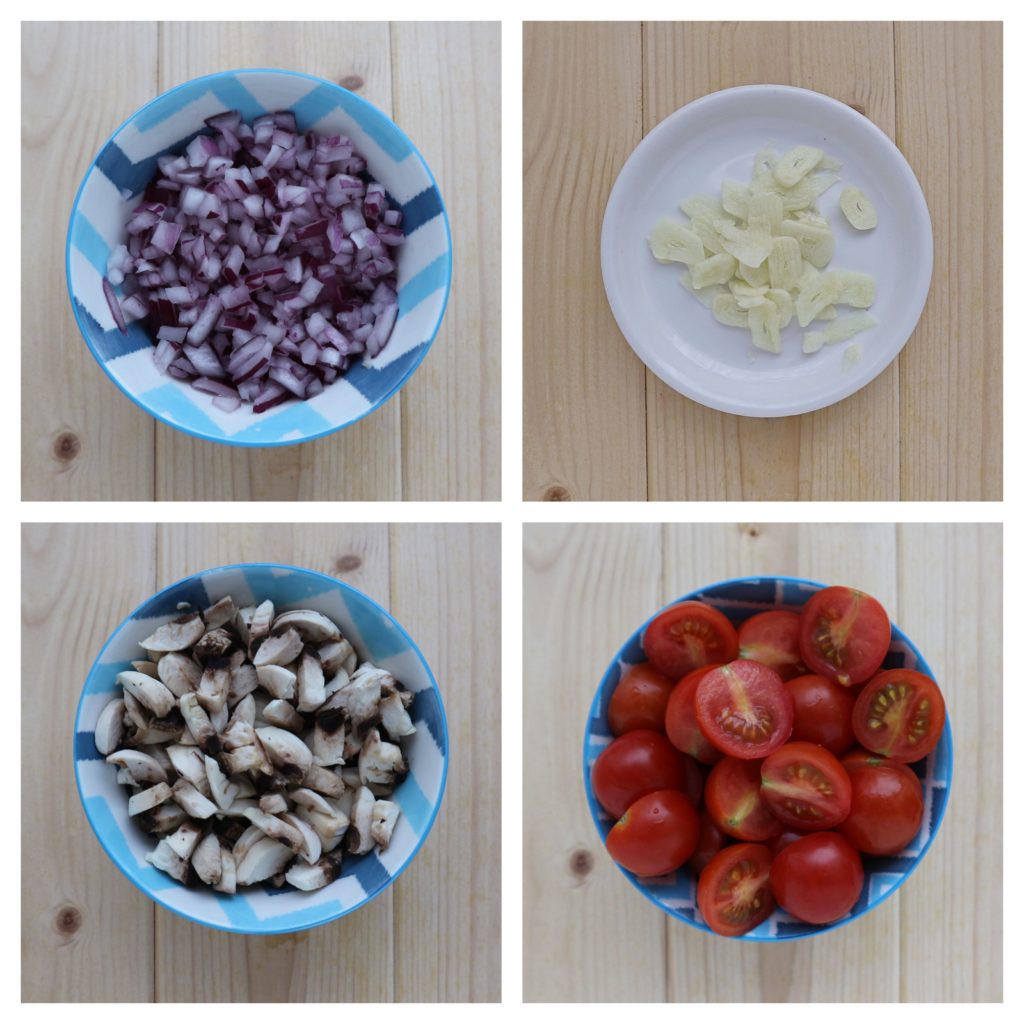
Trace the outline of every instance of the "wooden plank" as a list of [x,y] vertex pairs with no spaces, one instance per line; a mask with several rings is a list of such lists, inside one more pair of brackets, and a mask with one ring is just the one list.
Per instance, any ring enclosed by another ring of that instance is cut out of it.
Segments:
[[922,321],[899,358],[901,379],[902,496],[904,500],[1001,500],[1002,491],[1002,27],[1000,22],[896,24],[896,54],[898,74],[897,141],[915,170],[928,202],[935,238],[933,283]]
[[[722,414],[687,399],[647,372],[647,434],[651,500],[894,500],[899,498],[899,372],[894,364],[864,390],[837,405],[804,417],[758,419]],[[644,134],[679,107],[703,95],[733,86],[770,82],[810,87],[855,106],[891,136],[895,134],[892,27],[885,23],[698,23],[644,24]]]
[[153,904],[123,877],[104,852],[86,820],[74,783],[72,737],[73,715],[89,669],[114,627],[154,590],[153,526],[141,525],[98,526],[30,524],[22,528],[22,649],[25,655],[22,683],[22,742],[26,757],[21,779],[22,829],[22,999],[27,1002],[138,1002],[151,1000],[154,988],[153,947]]
[[494,500],[500,496],[500,267],[500,220],[501,44],[499,23],[397,22],[391,29],[395,121],[411,136],[436,177],[447,207],[452,233],[454,281],[444,323],[427,358],[401,394],[403,471],[402,493],[406,500]]
[[[67,228],[72,204],[85,172],[114,127],[156,92],[157,34],[155,22],[52,22],[22,24],[22,178],[32,186],[22,189],[21,301],[24,312],[22,327],[22,492],[27,500],[109,499],[152,500],[154,492],[153,420],[119,392],[93,358],[74,320],[63,276]],[[96,54],[132,54],[132,60],[96,60]]]
[[[236,936],[200,927],[158,907],[156,911],[156,997],[158,1001],[215,1002],[389,1001],[394,995],[394,961],[391,937],[393,888],[379,898],[339,921],[307,932],[267,938]],[[386,525],[304,525],[298,529],[272,524],[219,525],[165,524],[158,529],[157,578],[161,586],[197,570],[236,561],[279,561],[339,575],[343,566],[352,566],[342,577],[384,604],[389,594],[389,551]]]
[[500,1001],[501,786],[500,711],[501,694],[500,527],[489,523],[391,526],[391,610],[421,648],[442,689],[451,742],[448,780],[441,815],[422,851],[394,888],[394,924],[395,998],[399,1001]]
[[605,298],[598,255],[602,217],[611,187],[625,160],[641,139],[641,26],[631,23],[527,23],[524,27],[523,77],[524,91],[523,279],[524,283],[524,492],[526,499],[643,500],[647,498],[644,368],[619,333]]
[[[401,498],[400,394],[364,421],[319,441],[282,449],[247,449],[201,442],[158,424],[156,434],[158,500],[364,500]],[[274,23],[242,22],[162,22],[160,33],[160,92],[197,76],[233,67],[285,67],[346,83],[390,116],[392,107],[389,31],[387,24],[358,22]]]
[[524,530],[524,695],[528,733],[524,738],[523,801],[524,998],[528,1001],[657,1001],[665,999],[665,917],[655,907],[640,897],[603,851],[582,794],[580,766],[585,722],[601,675],[630,631],[658,606],[662,565],[660,528],[655,525],[525,525]]

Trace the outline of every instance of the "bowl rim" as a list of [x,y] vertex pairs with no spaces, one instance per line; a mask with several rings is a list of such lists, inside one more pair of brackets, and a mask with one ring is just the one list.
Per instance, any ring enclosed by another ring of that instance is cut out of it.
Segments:
[[[169,427],[199,440],[240,448],[270,448],[291,446],[320,439],[353,425],[383,406],[404,386],[431,349],[443,322],[450,297],[453,271],[453,244],[449,218],[443,195],[432,170],[420,151],[400,126],[382,110],[358,94],[332,81],[310,74],[281,68],[247,67],[219,71],[189,79],[157,95],[134,111],[113,130],[88,164],[74,197],[68,221],[65,248],[65,282],[76,326],[97,364],[121,392],[151,417]],[[97,352],[81,319],[72,288],[71,273],[72,232],[82,193],[95,168],[99,155],[133,120],[156,103],[181,90],[203,81],[237,74],[277,74],[304,79],[340,91],[353,99],[356,103],[383,118],[396,130],[422,165],[437,195],[447,241],[444,296],[434,328],[419,354],[389,391],[353,419],[307,436],[270,441],[254,441],[212,436],[196,429],[170,420],[165,415],[150,408],[120,382]]]
[[[810,933],[762,936],[747,934],[736,936],[719,936],[704,923],[695,921],[665,905],[641,884],[637,876],[615,863],[616,867],[642,895],[664,913],[703,934],[742,941],[767,943],[813,939],[859,920],[875,909],[901,888],[917,869],[936,839],[949,806],[954,771],[954,752],[951,725],[947,709],[942,739],[948,740],[948,777],[946,795],[930,836],[911,866],[894,885],[861,912],[818,927],[816,931]],[[773,580],[824,589],[830,585],[811,579],[780,574],[767,573],[725,579],[707,584],[667,603],[656,611],[624,641],[602,674],[589,708],[583,736],[583,780],[586,800],[594,825],[603,844],[604,838],[601,826],[600,810],[593,793],[588,762],[588,742],[602,695],[604,680],[633,642],[661,612],[683,601],[700,600],[707,592],[728,586]],[[896,623],[891,622],[893,632],[911,649],[917,658],[917,669],[937,682],[931,669],[914,642]]]
[[[358,588],[329,575],[304,567],[275,562],[241,562],[217,566],[186,575],[155,592],[139,604],[120,621],[107,638],[85,676],[75,714],[71,740],[75,782],[81,808],[96,838],[110,862],[144,895],[167,910],[195,924],[234,934],[271,935],[311,930],[348,916],[386,891],[404,872],[415,859],[431,832],[444,798],[448,773],[450,736],[442,694],[428,662],[418,646],[400,622],[385,608]],[[425,828],[412,852],[381,888],[351,906],[315,922],[296,926],[248,928],[222,924],[198,918],[167,902],[159,895],[146,888],[124,868],[111,852],[90,813],[83,793],[75,745],[88,683],[107,649],[125,624],[149,604],[186,581],[225,571],[251,568],[284,570],[322,579],[361,598],[390,620],[422,664],[437,698],[440,725],[444,741],[440,784],[437,799]]]

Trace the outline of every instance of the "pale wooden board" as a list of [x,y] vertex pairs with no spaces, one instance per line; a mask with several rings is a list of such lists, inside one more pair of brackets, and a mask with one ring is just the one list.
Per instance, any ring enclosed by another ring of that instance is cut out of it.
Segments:
[[[130,526],[24,527],[25,649],[41,652],[24,682],[24,749],[57,748],[51,770],[24,780],[24,823],[24,997],[28,1000],[70,1000],[207,1002],[496,1001],[500,996],[499,577],[500,534],[497,526],[279,525],[257,524]],[[280,560],[339,576],[391,610],[422,647],[443,694],[452,737],[452,763],[443,810],[413,864],[381,897],[340,921],[305,933],[269,938],[235,936],[197,926],[152,904],[116,872],[92,834],[75,793],[68,736],[80,687],[102,642],[130,610],[159,587],[201,568],[247,560]],[[58,912],[67,905],[78,910],[83,923],[68,942],[55,928]],[[57,859],[39,855],[38,850],[61,850]],[[114,588],[108,566],[121,565]],[[59,628],[67,643],[51,642]],[[54,686],[61,714],[53,714]]]
[[[25,223],[37,223],[53,251],[24,234],[25,309],[49,313],[49,319],[26,317],[23,419],[23,491],[26,498],[201,500],[271,500],[496,499],[499,491],[500,252],[482,245],[497,234],[500,100],[499,27],[444,23],[426,27],[357,22],[293,23],[155,23],[29,26],[24,30],[25,96],[25,176],[49,181],[45,190],[25,190]],[[283,66],[346,84],[404,126],[437,175],[454,223],[456,280],[452,303],[436,344],[405,388],[371,416],[325,439],[285,449],[245,449],[199,441],[152,420],[117,392],[89,355],[47,267],[60,264],[71,199],[89,162],[112,128],[153,96],[191,78],[230,67]],[[139,54],[131,66],[149,69],[129,79],[116,60],[77,74],[76,61],[100,50]],[[53,444],[64,433],[81,447],[76,458],[57,458]],[[32,195],[66,196],[58,210],[32,207]],[[70,133],[73,162],[54,156]]]
[[[528,1001],[725,1001],[776,1002],[997,1001],[1002,998],[1001,667],[1000,651],[1002,574],[1001,526],[995,525],[802,525],[745,523],[716,525],[527,525],[524,529],[524,701],[531,733],[524,749],[524,998]],[[954,726],[955,774],[950,806],[935,846],[900,891],[861,920],[811,942],[748,945],[702,934],[674,921],[638,894],[605,855],[586,807],[580,779],[584,725],[600,676],[628,634],[662,604],[716,579],[775,572],[858,586],[876,595],[921,648],[940,680]]]
[[[602,25],[527,24],[524,35],[524,384],[524,495],[527,499],[640,500],[994,500],[1002,494],[1001,408],[1001,26],[959,23],[954,26],[880,23],[621,23]],[[935,270],[925,315],[899,359],[864,389],[834,407],[804,416],[764,420],[720,414],[681,396],[643,368],[618,331],[607,305],[599,268],[600,226],[611,185],[641,136],[682,105],[721,88],[763,82],[792,84],[829,94],[861,111],[900,145],[923,185],[937,240]]]

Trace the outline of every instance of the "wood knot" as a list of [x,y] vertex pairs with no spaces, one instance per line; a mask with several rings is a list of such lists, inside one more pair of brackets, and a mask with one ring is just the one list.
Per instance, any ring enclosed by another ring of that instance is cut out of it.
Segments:
[[866,112],[865,108],[861,104],[855,103],[850,103],[847,105],[862,115],[866,116]]
[[344,77],[339,81],[342,87],[351,91],[357,91],[363,87],[364,83],[364,79],[358,75],[353,74]]
[[82,926],[82,914],[78,908],[70,904],[66,904],[58,908],[55,919],[55,926],[58,933],[65,938],[71,938]]
[[761,534],[761,530],[758,526],[750,525],[743,528],[749,537],[757,539]]
[[79,455],[81,448],[81,442],[77,435],[69,431],[65,431],[58,435],[53,444],[53,452],[55,459],[61,462],[70,463]]
[[560,485],[552,485],[545,490],[543,497],[543,501],[571,501],[572,497],[568,489]]
[[348,554],[338,558],[336,562],[336,570],[342,573],[351,572],[359,568],[362,564],[362,559],[358,556],[354,554]]
[[592,853],[586,849],[581,848],[571,852],[569,860],[569,866],[571,873],[579,879],[583,879],[593,870],[594,862]]

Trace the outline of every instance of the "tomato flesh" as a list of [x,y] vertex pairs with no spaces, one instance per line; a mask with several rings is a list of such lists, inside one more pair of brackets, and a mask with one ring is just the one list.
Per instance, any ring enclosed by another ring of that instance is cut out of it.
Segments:
[[794,701],[794,724],[791,739],[819,744],[837,756],[842,754],[852,746],[855,738],[852,727],[852,715],[855,702],[854,693],[828,678],[818,675],[802,675],[787,682],[786,687]]
[[672,790],[660,790],[646,795],[634,802],[609,832],[606,842],[606,848],[615,861],[628,870],[640,876],[658,876],[677,870],[694,854],[700,831],[700,825],[697,813],[689,799],[680,792]]
[[689,674],[676,684],[668,700],[665,712],[665,731],[670,741],[675,747],[704,764],[711,765],[717,763],[724,755],[714,746],[701,729],[696,719],[695,698],[697,687],[701,679],[718,666],[705,666]]
[[875,855],[891,855],[903,850],[919,831],[924,810],[921,784],[914,773],[904,765],[893,763],[855,768],[851,774],[852,800],[850,814],[838,829],[855,848],[864,853]]
[[715,747],[730,756],[748,759],[764,758],[787,741],[792,731],[794,716],[793,700],[776,672],[770,668],[751,661],[737,660],[712,670],[699,681],[695,696],[696,719],[701,729]]
[[891,637],[891,626],[887,613],[878,601],[866,594],[848,587],[836,586],[817,591],[806,603],[801,614],[800,650],[805,664],[812,673],[826,676],[845,686],[855,685],[868,679],[878,670],[888,650]]
[[855,737],[866,749],[895,761],[907,763],[923,759],[937,746],[945,724],[945,704],[939,688],[927,675],[908,669],[893,669],[878,674],[863,689],[856,700],[852,722]]
[[646,662],[629,667],[622,675],[609,703],[608,714],[609,725],[613,735],[618,736],[635,729],[650,729],[661,732],[664,728],[665,712],[669,697],[673,689],[673,682],[662,675]]
[[711,930],[723,936],[738,936],[750,931],[769,917],[775,906],[770,880],[771,854],[767,847],[752,843],[740,843],[723,849],[714,857],[700,875],[697,891],[698,906],[705,921]]
[[834,832],[819,832],[799,839],[782,850],[772,863],[770,871],[771,888],[777,903],[793,916],[811,924],[826,924],[843,917],[856,903],[863,888],[864,872],[859,854],[844,837]]
[[834,755],[819,745],[806,742],[792,742],[785,745],[765,760],[761,767],[761,794],[773,815],[786,826],[807,831],[818,831],[832,828],[844,821],[850,812],[851,800],[851,782],[846,771]]
[[705,789],[705,805],[715,824],[725,833],[740,840],[759,842],[770,839],[782,830],[782,824],[772,813],[762,793],[760,762],[729,757],[721,761],[711,770]]
[[670,607],[660,614],[648,625],[643,638],[643,646],[646,656],[655,669],[671,679],[678,680],[694,670],[709,664],[727,662],[735,659],[738,649],[738,640],[735,628],[723,613],[698,601],[685,601]]
[[755,661],[774,669],[784,681],[807,673],[803,663],[799,643],[801,617],[798,613],[782,610],[771,610],[753,616],[741,624],[739,632],[739,658]]
[[644,795],[662,789],[685,790],[691,777],[683,754],[676,750],[662,734],[649,730],[633,730],[614,740],[603,750],[594,763],[591,778],[594,795],[603,808],[615,818],[621,818],[631,804]]

